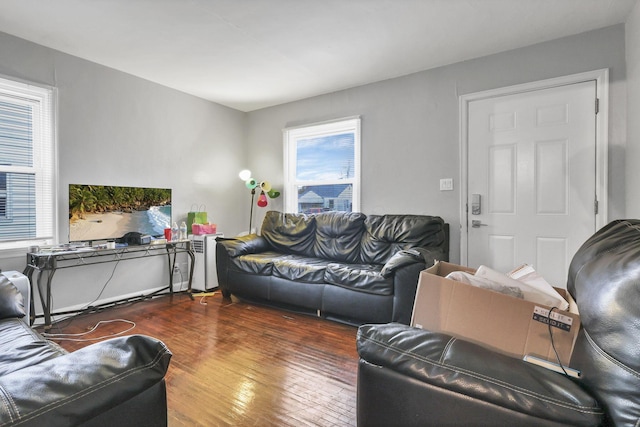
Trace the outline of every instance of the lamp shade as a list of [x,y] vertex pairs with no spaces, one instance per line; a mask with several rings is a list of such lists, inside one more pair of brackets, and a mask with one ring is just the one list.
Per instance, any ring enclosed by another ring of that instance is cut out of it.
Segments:
[[266,181],[262,181],[260,184],[261,190],[266,191],[264,192],[269,192],[271,189],[272,188],[270,182]]
[[268,201],[264,191],[261,191],[257,201],[257,205],[260,207],[266,207],[268,203]]
[[239,176],[241,180],[246,182],[246,181],[250,179],[252,174],[250,170],[246,169],[240,171]]
[[246,180],[245,184],[247,188],[252,190],[256,188],[258,185],[257,181],[255,179],[251,178],[247,180]]

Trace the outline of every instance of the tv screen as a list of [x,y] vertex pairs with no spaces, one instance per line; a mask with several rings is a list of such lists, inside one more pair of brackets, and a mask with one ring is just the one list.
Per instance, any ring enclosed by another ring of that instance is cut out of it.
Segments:
[[171,189],[140,187],[133,187],[69,184],[69,242],[81,242],[107,240],[113,240],[133,231],[154,236],[162,237],[164,229],[171,227]]

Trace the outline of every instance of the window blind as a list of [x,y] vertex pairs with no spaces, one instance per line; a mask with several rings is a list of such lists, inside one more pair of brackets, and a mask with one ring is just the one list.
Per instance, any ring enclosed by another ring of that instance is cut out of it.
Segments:
[[55,152],[53,126],[53,90],[4,79],[0,79],[0,249],[26,247],[33,244],[52,244],[54,239],[55,219],[55,177],[54,166]]

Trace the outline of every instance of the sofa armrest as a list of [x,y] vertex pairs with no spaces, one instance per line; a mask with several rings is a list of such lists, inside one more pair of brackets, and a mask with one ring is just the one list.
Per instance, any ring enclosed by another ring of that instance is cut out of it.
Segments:
[[387,278],[391,276],[396,270],[407,265],[418,263],[424,263],[423,259],[421,255],[417,250],[413,249],[407,250],[402,250],[393,255],[384,265],[380,273],[383,277]]
[[395,270],[392,277],[394,289],[393,292],[393,310],[391,322],[401,323],[409,326],[411,321],[420,272],[424,270],[425,266],[424,262],[417,262],[404,265]]
[[[448,335],[392,323],[384,325],[364,325],[359,328],[357,338],[357,349],[361,359],[371,365],[393,371],[407,378],[407,382],[424,384],[424,395],[416,395],[415,399],[426,401],[438,398],[440,389],[446,393],[449,399],[458,397],[460,404],[469,399],[485,402],[489,405],[508,409],[511,413],[526,414],[532,417],[568,425],[581,426],[601,425],[603,411],[598,402],[571,379],[549,370]],[[394,402],[389,402],[389,406],[394,406]]]
[[419,276],[422,270],[433,265],[434,261],[443,259],[444,255],[443,249],[438,247],[427,248],[417,247],[407,250],[402,250],[393,255],[382,268],[380,274],[386,278],[392,277],[394,285],[394,292],[393,311],[391,321],[404,324],[409,325],[411,320]]
[[432,266],[436,261],[443,260],[444,252],[442,248],[435,247],[429,248],[416,247],[406,250],[402,250],[393,255],[384,265],[381,271],[381,275],[384,277],[389,277],[398,269],[405,266],[417,263],[422,263],[426,267]]
[[133,335],[113,339],[94,344],[68,354],[11,373],[0,378],[0,425],[43,426],[61,426],[78,425],[136,396],[163,380],[172,354],[163,343],[150,337],[139,335]]
[[24,306],[25,301],[23,296],[14,284],[6,277],[0,274],[0,319],[5,319],[14,317],[23,318],[26,314]]
[[230,258],[248,254],[263,252],[270,249],[270,245],[265,238],[256,234],[251,234],[232,238],[217,238],[216,240],[217,244],[224,248]]

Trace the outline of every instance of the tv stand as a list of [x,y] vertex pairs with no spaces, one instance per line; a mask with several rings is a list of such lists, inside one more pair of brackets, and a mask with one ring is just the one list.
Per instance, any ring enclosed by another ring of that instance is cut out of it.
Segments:
[[[173,294],[173,275],[177,254],[186,253],[190,260],[187,291],[191,297],[191,290],[195,259],[190,239],[159,244],[129,246],[112,249],[101,249],[89,247],[83,247],[70,249],[64,248],[54,248],[34,253],[27,253],[27,265],[23,273],[29,280],[32,295],[34,294],[33,283],[34,285],[33,275],[37,270],[36,282],[42,305],[45,331],[52,327],[51,319],[52,315],[75,313],[85,311],[79,310],[72,312],[52,313],[51,285],[54,274],[58,269],[78,267],[162,255],[166,255],[168,259],[169,286],[147,295],[143,295],[139,298],[144,299],[166,293]],[[36,319],[34,308],[34,302],[31,298],[30,322],[31,326]]]

